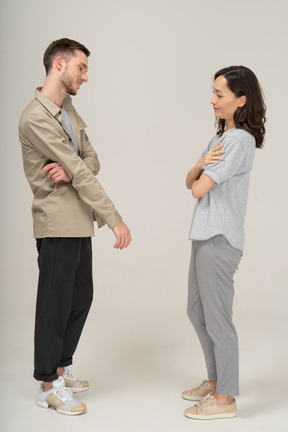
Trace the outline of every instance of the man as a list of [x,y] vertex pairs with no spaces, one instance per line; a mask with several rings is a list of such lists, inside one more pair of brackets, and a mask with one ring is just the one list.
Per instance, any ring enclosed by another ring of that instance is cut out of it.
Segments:
[[82,83],[88,81],[87,77],[89,50],[79,42],[67,39],[61,39],[50,44],[44,54],[44,64],[46,71],[46,78],[43,87],[36,90],[35,97],[24,110],[19,121],[19,135],[22,148],[24,170],[34,196],[32,207],[33,223],[38,252],[39,277],[36,309],[35,332],[35,359],[34,377],[41,382],[37,404],[43,408],[53,407],[61,414],[76,415],[86,411],[86,405],[75,397],[73,393],[86,390],[89,386],[88,382],[76,379],[66,367],[72,364],[72,359],[91,305],[93,294],[91,237],[94,233],[93,228],[93,220],[97,220],[99,228],[106,223],[113,232],[116,238],[115,248],[122,249],[128,246],[131,240],[130,232],[109,198],[96,178],[100,168],[98,158],[85,132],[86,125],[73,107],[70,95],[76,95]]

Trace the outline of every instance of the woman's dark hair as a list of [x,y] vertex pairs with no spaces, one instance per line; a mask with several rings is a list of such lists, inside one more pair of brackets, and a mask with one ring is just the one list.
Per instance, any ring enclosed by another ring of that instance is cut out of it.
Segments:
[[46,50],[43,57],[43,61],[47,76],[53,64],[54,59],[58,56],[63,57],[68,62],[73,55],[75,50],[82,50],[89,58],[90,52],[85,46],[78,42],[67,38],[62,38],[51,43]]
[[[261,88],[256,76],[249,68],[242,66],[233,66],[224,68],[215,73],[214,80],[216,80],[219,76],[223,76],[226,78],[229,89],[234,93],[236,97],[246,96],[246,104],[242,107],[238,107],[234,114],[234,123],[236,128],[244,129],[253,135],[256,141],[256,147],[262,148],[265,134],[265,126],[266,116],[265,118],[266,109]],[[221,136],[225,132],[226,122],[224,119],[217,119],[216,123],[217,127],[217,134]]]

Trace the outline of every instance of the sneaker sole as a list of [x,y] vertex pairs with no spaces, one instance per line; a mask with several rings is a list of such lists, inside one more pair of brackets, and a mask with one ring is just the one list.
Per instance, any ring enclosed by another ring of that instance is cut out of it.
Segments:
[[70,412],[66,411],[57,409],[57,412],[63,415],[79,415],[84,413],[88,410],[86,409],[80,412]]
[[214,415],[206,416],[200,416],[195,414],[195,415],[184,412],[185,416],[192,419],[201,420],[205,420],[222,419],[235,418],[237,414],[236,412],[232,413],[226,413]]
[[68,388],[74,393],[84,392],[85,391],[89,389],[89,385],[88,387],[79,387],[81,388],[77,387],[76,388],[70,387],[66,387]]
[[69,416],[79,415],[84,413],[87,411],[87,407],[85,410],[78,412],[77,411],[75,412],[58,409],[54,407],[51,405],[47,404],[47,402],[45,401],[38,400],[36,403],[38,406],[47,409],[52,409],[56,411],[57,411],[57,413],[64,415],[71,415]]
[[193,401],[201,401],[204,397],[205,396],[201,397],[194,397],[183,394],[182,393],[182,398],[186,400]]

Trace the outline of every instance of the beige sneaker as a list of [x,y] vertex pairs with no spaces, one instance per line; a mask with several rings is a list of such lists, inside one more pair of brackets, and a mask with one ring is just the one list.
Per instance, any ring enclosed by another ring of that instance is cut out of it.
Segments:
[[185,410],[184,415],[190,418],[202,420],[219,419],[231,418],[236,417],[237,407],[235,399],[229,404],[221,404],[216,401],[212,393],[208,394],[202,401],[192,407]]
[[210,384],[208,380],[203,380],[198,386],[190,390],[187,390],[182,393],[182,397],[187,400],[196,401],[200,401],[211,392],[215,392],[216,388],[210,385]]

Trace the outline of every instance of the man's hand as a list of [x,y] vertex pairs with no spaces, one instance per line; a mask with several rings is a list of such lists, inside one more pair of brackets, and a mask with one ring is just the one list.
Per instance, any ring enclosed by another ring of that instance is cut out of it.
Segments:
[[122,222],[112,229],[116,238],[116,242],[114,246],[114,248],[121,249],[128,247],[132,239],[131,236],[130,231],[124,222]]
[[45,177],[48,179],[53,178],[51,179],[55,182],[53,183],[58,183],[60,181],[70,182],[71,180],[67,173],[66,172],[63,168],[58,162],[54,162],[47,165],[41,170],[42,175],[46,172],[48,172],[47,176]]

